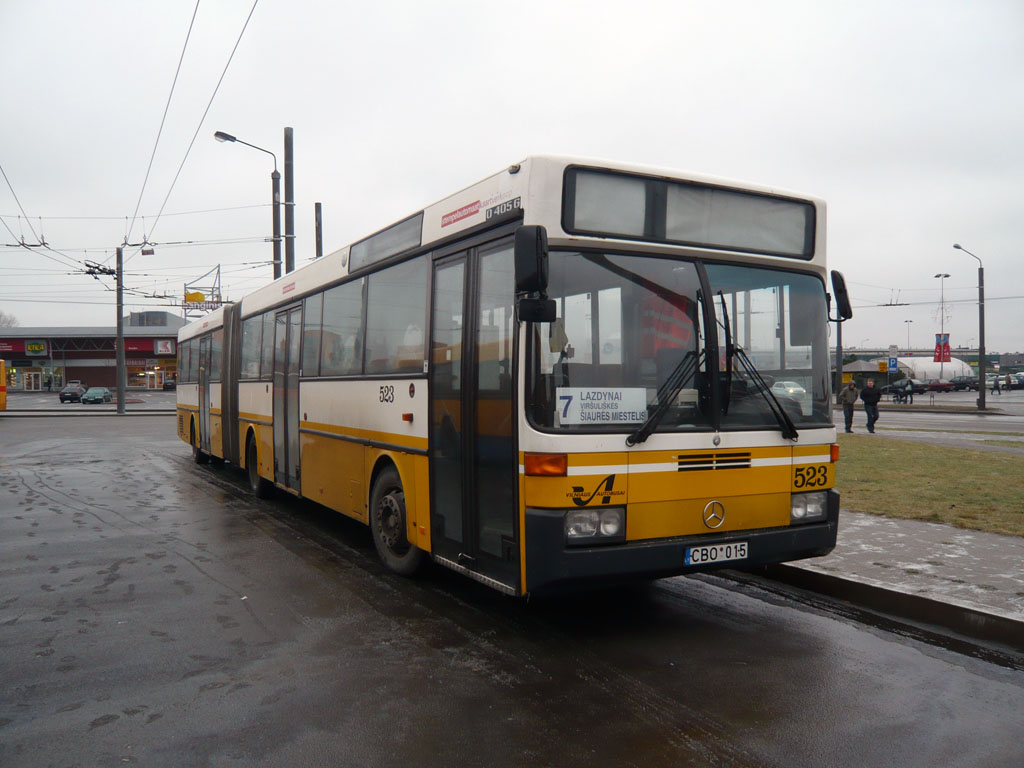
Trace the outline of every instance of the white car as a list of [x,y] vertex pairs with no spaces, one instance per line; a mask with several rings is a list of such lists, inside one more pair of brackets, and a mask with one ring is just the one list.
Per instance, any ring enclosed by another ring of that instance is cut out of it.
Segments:
[[775,394],[781,394],[796,398],[800,398],[807,394],[804,387],[798,383],[793,381],[776,381],[771,388]]

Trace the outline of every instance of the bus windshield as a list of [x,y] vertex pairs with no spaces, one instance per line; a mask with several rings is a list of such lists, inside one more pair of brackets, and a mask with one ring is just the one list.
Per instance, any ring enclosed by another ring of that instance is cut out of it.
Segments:
[[548,295],[557,302],[557,320],[533,325],[528,346],[527,414],[535,427],[548,430],[593,432],[686,431],[776,429],[788,419],[795,428],[831,426],[825,288],[819,277],[806,273],[730,264],[705,263],[653,256],[552,251]]

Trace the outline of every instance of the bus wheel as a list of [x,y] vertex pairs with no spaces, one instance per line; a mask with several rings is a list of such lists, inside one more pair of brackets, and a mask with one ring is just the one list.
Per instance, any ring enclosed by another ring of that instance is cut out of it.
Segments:
[[194,463],[199,465],[206,464],[209,460],[209,455],[202,451],[199,446],[195,431],[194,423],[191,428],[190,443],[191,441],[193,459]]
[[271,483],[260,475],[258,469],[258,451],[255,439],[250,439],[247,444],[246,461],[246,466],[250,488],[252,492],[257,498],[264,499],[269,498],[273,489]]
[[392,466],[381,472],[374,484],[371,496],[370,523],[374,544],[381,559],[389,569],[405,576],[413,575],[422,565],[424,552],[409,542],[406,535],[405,502],[404,493],[397,470]]

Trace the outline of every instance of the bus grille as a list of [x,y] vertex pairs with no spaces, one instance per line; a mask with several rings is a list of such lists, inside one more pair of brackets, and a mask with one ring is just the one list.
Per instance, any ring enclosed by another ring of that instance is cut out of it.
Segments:
[[751,454],[747,452],[737,452],[735,453],[723,453],[691,454],[678,457],[678,471],[698,471],[751,468]]

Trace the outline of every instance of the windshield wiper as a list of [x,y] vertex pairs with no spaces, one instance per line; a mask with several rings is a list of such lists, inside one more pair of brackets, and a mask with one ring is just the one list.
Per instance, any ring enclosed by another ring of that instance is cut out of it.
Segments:
[[718,293],[721,303],[724,321],[718,320],[719,324],[724,328],[726,339],[726,385],[724,391],[721,410],[723,415],[727,415],[731,398],[734,350],[728,312],[723,292],[720,290]]
[[733,354],[749,377],[754,381],[758,389],[768,404],[770,409],[781,427],[783,437],[790,440],[796,440],[799,434],[793,422],[768,385],[741,347],[736,344],[733,348]]
[[641,427],[626,437],[627,447],[646,441],[664,417],[675,400],[687,380],[693,376],[702,359],[704,352],[697,353],[693,350],[687,351],[657,392],[658,405]]

